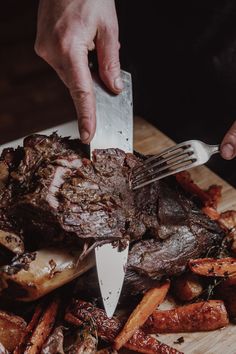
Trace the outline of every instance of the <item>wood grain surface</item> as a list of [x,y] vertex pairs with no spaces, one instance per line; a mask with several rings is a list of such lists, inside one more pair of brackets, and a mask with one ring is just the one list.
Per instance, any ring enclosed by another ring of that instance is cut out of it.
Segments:
[[[187,354],[236,354],[236,326],[232,325],[222,329],[216,331],[208,332],[166,334],[158,335],[159,340]],[[136,150],[145,154],[152,154],[157,153],[163,149],[175,143],[169,138],[143,119],[138,117],[135,118],[134,133],[134,146]],[[196,183],[203,188],[207,188],[212,184],[217,184],[222,186],[222,200],[219,206],[219,210],[223,211],[231,209],[236,209],[236,190],[222,179],[205,166],[201,166],[191,170],[191,175]],[[184,343],[180,344],[174,344],[178,338],[184,336]]]
[[[188,333],[164,334],[158,336],[159,340],[187,354],[236,354],[236,326],[232,325],[220,330],[209,332]],[[172,140],[142,118],[136,116],[134,127],[134,149],[145,154],[154,154],[174,144]],[[196,182],[203,188],[207,188],[213,184],[217,184],[223,186],[222,194],[223,194],[221,203],[218,210],[222,211],[236,209],[236,190],[230,185],[210,170],[205,165],[191,170],[191,174],[195,182]],[[44,132],[48,134],[53,131],[57,130],[59,134],[66,136],[71,135],[74,137],[77,136],[77,122],[72,122],[50,129]],[[180,344],[174,344],[178,338],[184,336],[184,343]],[[21,144],[21,140],[12,143],[14,145]],[[2,147],[13,145],[9,143]]]
[[[166,148],[167,148],[175,143],[172,140],[146,121],[140,117],[136,117],[134,127],[134,146],[135,150],[145,154],[153,154],[157,153]],[[221,185],[223,188],[222,192],[223,194],[222,202],[219,206],[219,210],[222,211],[232,209],[236,209],[236,190],[229,184],[205,166],[201,166],[191,170],[191,175],[196,183],[197,182],[200,187],[204,188],[208,188],[210,185],[215,184]],[[236,346],[235,348],[235,354],[236,352]]]

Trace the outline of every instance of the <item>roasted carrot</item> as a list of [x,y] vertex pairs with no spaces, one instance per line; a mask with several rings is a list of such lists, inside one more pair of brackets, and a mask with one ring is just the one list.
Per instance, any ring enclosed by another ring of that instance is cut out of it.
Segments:
[[233,254],[236,254],[236,228],[234,228],[227,236],[227,238],[229,241],[231,245],[231,250]]
[[229,315],[229,317],[235,321],[236,319],[236,277],[232,278],[229,278],[224,281],[223,281],[217,286],[216,291],[217,296],[221,299],[224,300],[225,305]]
[[55,322],[56,317],[59,305],[59,299],[57,298],[51,302],[42,316],[29,341],[27,344],[24,354],[36,354],[40,353],[43,345],[46,340],[50,334]]
[[226,229],[231,230],[236,227],[236,210],[229,210],[220,214],[219,222],[222,226],[228,228]]
[[125,348],[126,348],[133,351],[137,353],[152,354],[184,354],[177,350],[168,346],[168,345],[161,343],[150,335],[146,335],[143,331],[139,329],[135,333],[129,341],[125,344]]
[[[82,321],[82,322],[92,318],[93,322],[96,326],[96,329],[99,337],[108,342],[112,343],[122,328],[124,323],[119,319],[115,317],[110,319],[106,316],[105,311],[94,306],[90,303],[78,299],[74,301],[68,309],[66,317],[71,324],[77,325],[77,320]],[[153,338],[140,329],[136,331],[130,340],[124,345],[127,349],[131,349],[138,353],[155,354],[180,354],[180,352],[169,346],[160,342],[155,338]],[[75,317],[77,319],[74,321]]]
[[199,275],[206,276],[228,277],[232,276],[236,276],[236,258],[229,257],[227,258],[216,259],[210,258],[203,258],[191,260],[189,262],[189,266],[192,272]]
[[74,300],[66,311],[65,320],[70,323],[76,326],[80,325],[87,321],[91,319],[95,323],[98,335],[101,338],[105,341],[110,343],[114,341],[115,338],[121,330],[123,326],[123,322],[119,319],[114,316],[111,318],[107,318],[105,311],[101,309],[96,307],[92,304],[88,302],[78,299]]
[[23,354],[28,341],[29,340],[32,333],[38,322],[43,310],[43,306],[41,303],[37,305],[34,313],[31,320],[27,326],[26,329],[25,333],[18,345],[15,349],[13,353],[14,354]]
[[118,350],[131,338],[136,331],[138,329],[144,324],[147,319],[153,312],[157,307],[159,305],[163,302],[169,289],[170,283],[168,281],[158,287],[151,289],[147,291],[143,298],[131,314],[122,330],[119,334],[115,339],[114,344],[114,349]]
[[[0,311],[0,342],[6,350],[5,352],[7,351],[11,352],[14,350],[18,343],[24,335],[26,330],[27,324],[24,320],[24,319],[18,316],[8,313],[4,311]],[[1,350],[0,353],[2,353]]]
[[200,280],[198,276],[192,273],[188,273],[180,276],[174,280],[172,282],[172,291],[175,296],[177,296],[178,299],[182,301],[190,301],[197,297],[202,293],[203,289],[203,287]]
[[211,185],[206,192],[207,192],[209,196],[210,196],[212,200],[212,205],[213,203],[216,208],[219,203],[222,197],[222,186],[218,185]]
[[223,301],[217,300],[209,300],[211,301],[200,302],[178,307],[174,309],[162,311],[155,311],[148,319],[143,327],[146,333],[171,333],[186,332],[205,331],[214,330],[226,326],[229,322],[227,312]]
[[236,253],[236,210],[231,210],[221,213],[220,217],[218,221],[222,227],[223,228],[224,228],[228,231],[227,238],[228,243],[231,245],[231,250],[235,255]]
[[210,219],[214,220],[218,220],[220,218],[220,214],[219,211],[218,213],[216,209],[210,206],[206,206],[202,208],[203,213],[207,215]]
[[222,187],[214,185],[210,186],[208,190],[206,191],[202,189],[193,181],[189,172],[188,171],[184,171],[177,174],[176,177],[177,182],[181,185],[184,190],[188,193],[199,198],[203,204],[203,206],[210,207],[216,209],[219,201],[221,197],[221,191]]

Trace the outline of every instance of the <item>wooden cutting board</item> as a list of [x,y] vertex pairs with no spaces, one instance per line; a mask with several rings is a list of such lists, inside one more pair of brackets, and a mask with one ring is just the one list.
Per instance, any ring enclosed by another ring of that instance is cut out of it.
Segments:
[[[236,354],[236,325],[231,325],[226,328],[221,329],[216,331],[208,332],[169,334],[159,335],[157,339],[187,354]],[[174,144],[172,140],[141,118],[137,117],[135,120],[134,136],[135,148],[136,150],[145,154],[154,154]],[[222,200],[219,206],[219,210],[223,211],[232,209],[236,209],[236,190],[226,182],[206,167],[202,166],[191,170],[191,175],[196,183],[203,188],[207,188],[212,184],[217,184],[222,186]],[[174,344],[178,338],[184,336],[184,343],[180,344]]]
[[[212,332],[198,333],[192,333],[168,334],[158,336],[159,340],[187,354],[236,354],[236,326],[231,325],[226,328]],[[136,117],[134,127],[134,135],[135,149],[140,152],[146,154],[154,154],[174,144],[172,140],[162,133],[157,129],[142,118]],[[203,166],[190,171],[195,182],[199,184],[202,188],[207,188],[212,184],[217,184],[223,186],[223,194],[222,201],[219,207],[220,211],[236,209],[236,190],[222,179],[207,168],[207,167]],[[57,130],[59,135],[77,137],[78,133],[77,126],[77,122],[71,122],[47,130],[41,133],[49,134]],[[1,146],[0,150],[5,147],[10,146],[17,146],[18,144],[22,144],[22,138],[18,140]],[[183,336],[184,338],[184,343],[175,345],[174,343],[177,339]]]

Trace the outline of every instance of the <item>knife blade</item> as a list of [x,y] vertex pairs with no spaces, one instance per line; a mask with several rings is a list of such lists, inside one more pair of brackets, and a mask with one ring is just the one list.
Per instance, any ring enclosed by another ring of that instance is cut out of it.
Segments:
[[[131,74],[121,70],[121,76],[124,86],[123,90],[119,95],[115,95],[107,91],[103,84],[96,78],[94,78],[94,88],[96,99],[96,114],[97,126],[95,135],[90,145],[90,155],[94,149],[118,148],[126,152],[133,152],[133,107]],[[95,248],[95,254],[97,271],[99,284],[104,306],[107,315],[110,319],[112,317],[116,308],[121,292],[125,274],[125,270],[128,256],[129,242],[124,250],[120,251],[110,243]]]

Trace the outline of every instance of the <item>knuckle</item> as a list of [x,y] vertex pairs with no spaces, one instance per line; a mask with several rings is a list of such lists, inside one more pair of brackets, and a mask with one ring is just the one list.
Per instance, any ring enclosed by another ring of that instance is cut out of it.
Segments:
[[45,59],[46,57],[47,59],[47,52],[45,44],[43,40],[36,40],[34,47],[34,49],[37,55]]
[[89,97],[91,96],[91,93],[87,90],[76,87],[70,87],[69,89],[73,100],[78,101],[79,105],[82,107],[83,107],[87,106]]
[[104,27],[107,33],[108,33],[113,36],[118,38],[119,29],[118,24],[117,22],[110,22],[108,23],[107,23],[105,27]]
[[116,71],[120,69],[120,66],[119,57],[112,57],[107,60],[103,62],[103,70],[106,74],[107,71],[107,73]]
[[64,25],[59,21],[59,22],[54,28],[51,34],[51,43],[54,49],[54,51],[60,55],[66,55],[69,50],[71,43],[70,32],[66,26]]
[[95,113],[93,105],[91,99],[91,92],[88,91],[80,88],[70,88],[70,93],[74,102],[76,109],[81,120],[86,120],[86,119],[90,120],[91,118]]
[[100,30],[101,36],[105,37],[110,38],[110,40],[118,42],[119,35],[119,31],[118,24],[114,23],[106,23],[101,25]]
[[227,133],[228,138],[233,138],[231,139],[236,141],[236,129],[231,129],[228,133],[228,135]]

